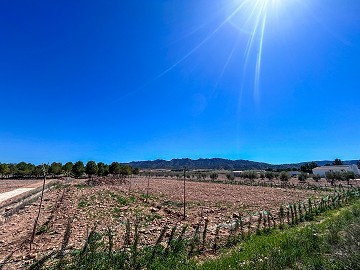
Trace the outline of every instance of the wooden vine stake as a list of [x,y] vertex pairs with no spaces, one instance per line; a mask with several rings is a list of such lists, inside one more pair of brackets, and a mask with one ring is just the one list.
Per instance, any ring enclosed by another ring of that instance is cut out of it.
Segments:
[[186,215],[186,167],[184,167],[184,173],[183,178],[184,176],[183,183],[183,218],[185,221]]
[[45,189],[46,177],[46,173],[47,175],[45,164],[42,164],[43,176],[43,183],[42,190],[41,194],[39,207],[37,215],[35,219],[35,220],[31,237],[29,247],[31,252],[33,242],[34,240],[37,226],[39,217],[40,216],[43,199],[44,189]]

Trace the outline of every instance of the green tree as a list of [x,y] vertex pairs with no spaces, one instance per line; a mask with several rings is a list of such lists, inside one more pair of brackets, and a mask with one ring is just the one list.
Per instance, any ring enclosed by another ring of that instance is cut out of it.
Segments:
[[17,173],[17,168],[16,164],[8,164],[10,171],[10,175],[16,175]]
[[312,170],[317,167],[318,167],[318,164],[313,161],[312,162],[303,164],[302,166],[301,164],[300,171],[307,173],[312,173]]
[[343,161],[342,163],[341,159],[336,158],[333,163],[333,165],[343,165]]
[[343,175],[344,179],[346,180],[348,185],[350,185],[350,181],[351,179],[355,179],[356,177],[355,178],[355,173],[352,171],[346,171],[348,172],[344,172]]
[[67,177],[71,177],[70,176],[72,172],[73,167],[73,163],[71,162],[67,162],[64,166],[63,164],[63,168],[62,168],[64,172]]
[[93,175],[97,175],[98,173],[98,167],[95,161],[88,161],[86,165],[85,172],[89,175],[87,176],[92,177]]
[[281,172],[280,172],[279,176],[281,181],[286,182],[290,179],[290,176],[288,172],[284,171],[283,171]]
[[271,171],[266,171],[265,173],[265,177],[269,179],[270,182],[274,177],[274,173]]
[[251,180],[253,180],[257,178],[257,172],[252,170],[248,171],[248,178]]
[[41,165],[37,165],[34,169],[32,173],[36,178],[39,178],[43,176],[43,166]]
[[16,169],[17,175],[19,175],[21,177],[30,177],[32,175],[32,171],[33,171],[35,167],[36,166],[30,163],[21,162],[17,164],[16,165]]
[[100,162],[97,164],[98,168],[98,175],[101,176],[105,176],[109,174],[109,166],[106,164],[102,162]]
[[234,173],[227,173],[226,176],[229,181],[231,181],[235,179]]
[[313,174],[313,180],[317,182],[321,179],[321,176],[319,174],[315,174],[314,176]]
[[58,162],[54,162],[50,165],[49,172],[49,173],[53,175],[53,177],[59,176],[62,172],[63,167],[62,164],[63,163]]
[[121,170],[121,166],[120,163],[116,162],[112,162],[110,166],[109,167],[109,171],[111,174],[115,174],[116,175],[120,174]]
[[331,182],[332,187],[335,183],[336,177],[336,176],[334,172],[329,171],[325,173],[326,179],[330,182]]
[[120,175],[123,177],[127,176],[132,174],[132,167],[128,165],[120,165]]
[[81,161],[77,161],[73,166],[72,171],[73,175],[77,178],[81,177],[84,174],[85,170],[84,163]]
[[140,172],[139,168],[134,168],[133,170],[133,174],[136,175],[138,175]]
[[3,178],[8,175],[10,174],[10,169],[8,164],[2,163],[4,164],[0,164],[0,173],[2,177]]

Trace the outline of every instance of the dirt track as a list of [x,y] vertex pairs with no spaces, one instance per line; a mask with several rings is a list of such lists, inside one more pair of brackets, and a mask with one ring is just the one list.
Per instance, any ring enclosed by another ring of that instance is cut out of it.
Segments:
[[34,187],[29,187],[31,188],[18,188],[14,190],[6,192],[0,194],[0,203],[4,201],[12,198],[19,195],[29,191],[35,189]]

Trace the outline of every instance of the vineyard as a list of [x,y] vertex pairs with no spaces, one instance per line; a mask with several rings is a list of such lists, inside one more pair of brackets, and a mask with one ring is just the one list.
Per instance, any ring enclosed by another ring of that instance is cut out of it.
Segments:
[[[186,253],[188,258],[216,255],[222,247],[230,247],[253,234],[267,232],[275,228],[281,229],[311,220],[317,215],[331,208],[336,208],[360,194],[357,188],[309,188],[290,186],[280,188],[275,182],[272,186],[261,184],[249,185],[247,181],[236,184],[207,182],[186,181],[185,190],[186,201],[184,206],[183,181],[172,179],[143,177],[120,179],[108,177],[88,180],[66,180],[55,182],[45,192],[34,239],[31,236],[40,200],[34,200],[13,210],[8,205],[4,213],[4,219],[0,227],[0,257],[3,269],[15,269],[32,265],[32,269],[39,269],[44,265],[84,265],[94,262],[104,269],[113,264],[129,269],[149,267],[160,259],[170,257],[178,253]],[[107,258],[105,261],[98,258]]]

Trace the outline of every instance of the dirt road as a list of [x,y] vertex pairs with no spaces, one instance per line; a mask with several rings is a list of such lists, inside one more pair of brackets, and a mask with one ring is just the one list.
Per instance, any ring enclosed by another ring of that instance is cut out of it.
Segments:
[[35,189],[34,187],[30,187],[26,188],[19,188],[8,192],[2,193],[0,195],[0,203],[4,201],[19,195],[21,194],[29,191]]
[[[3,185],[8,184],[8,188],[3,189],[1,190],[0,188],[0,204],[5,201],[32,190],[42,186],[43,182],[44,181],[33,181],[35,180],[29,181],[24,181],[23,183],[19,180],[16,180],[12,181],[6,181],[9,183],[2,183]],[[50,180],[47,180],[46,183],[49,183]],[[12,189],[10,191],[9,188],[10,188]],[[6,192],[1,192],[1,191],[5,191]]]

